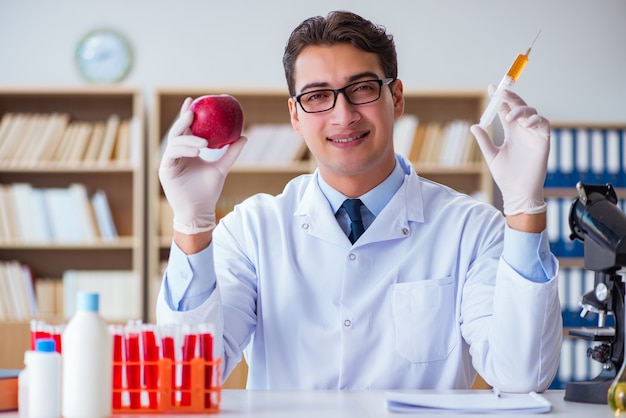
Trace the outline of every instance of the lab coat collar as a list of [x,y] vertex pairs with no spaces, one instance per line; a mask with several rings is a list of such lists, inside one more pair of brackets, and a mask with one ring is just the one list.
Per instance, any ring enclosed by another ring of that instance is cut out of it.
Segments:
[[[401,162],[407,174],[402,185],[372,224],[360,238],[354,246],[361,245],[377,241],[381,241],[408,237],[411,232],[410,222],[424,222],[422,187],[420,179],[410,163],[405,160]],[[295,211],[294,216],[302,218],[300,223],[306,223],[308,233],[318,238],[351,246],[349,241],[340,227],[331,208],[318,185],[317,177],[319,173],[317,169],[312,177],[310,176],[300,201]]]

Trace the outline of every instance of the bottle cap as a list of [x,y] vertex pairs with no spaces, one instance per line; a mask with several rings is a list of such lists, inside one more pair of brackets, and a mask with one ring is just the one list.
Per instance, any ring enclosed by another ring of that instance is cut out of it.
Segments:
[[77,310],[81,311],[98,312],[99,310],[99,293],[86,292],[82,291],[77,294]]
[[43,339],[38,339],[36,342],[36,351],[39,352],[55,352],[56,350],[56,343],[54,339],[42,338]]

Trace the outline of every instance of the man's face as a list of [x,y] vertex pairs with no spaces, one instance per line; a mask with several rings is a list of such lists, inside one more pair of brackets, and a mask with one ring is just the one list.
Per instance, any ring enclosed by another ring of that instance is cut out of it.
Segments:
[[[316,159],[320,172],[326,181],[342,191],[340,184],[351,179],[366,184],[366,191],[378,184],[389,175],[395,164],[393,148],[393,121],[402,114],[404,105],[401,82],[397,80],[390,86],[382,86],[380,99],[371,103],[357,105],[349,104],[344,94],[339,94],[333,109],[318,113],[306,113],[293,98],[289,100],[289,105],[292,124],[297,133],[303,136],[311,152]],[[296,94],[321,89],[338,89],[355,82],[376,79],[382,80],[386,78],[376,54],[365,52],[346,43],[332,46],[309,46],[302,51],[295,62],[295,84]]]

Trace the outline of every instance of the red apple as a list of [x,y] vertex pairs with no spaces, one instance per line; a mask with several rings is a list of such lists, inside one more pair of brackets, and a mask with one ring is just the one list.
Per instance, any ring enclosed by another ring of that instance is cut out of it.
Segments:
[[208,148],[217,149],[234,142],[240,138],[242,132],[244,119],[243,110],[239,102],[232,96],[225,94],[221,95],[207,95],[196,98],[190,105],[190,109],[194,114],[194,119],[190,127],[192,134],[208,140]]

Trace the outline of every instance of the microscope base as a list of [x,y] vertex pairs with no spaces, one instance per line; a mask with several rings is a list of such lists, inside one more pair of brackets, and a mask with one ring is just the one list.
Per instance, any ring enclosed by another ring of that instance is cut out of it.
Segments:
[[604,376],[598,376],[589,382],[570,382],[566,383],[565,397],[563,398],[567,401],[583,403],[602,404],[608,404],[608,391],[613,381],[614,377]]

